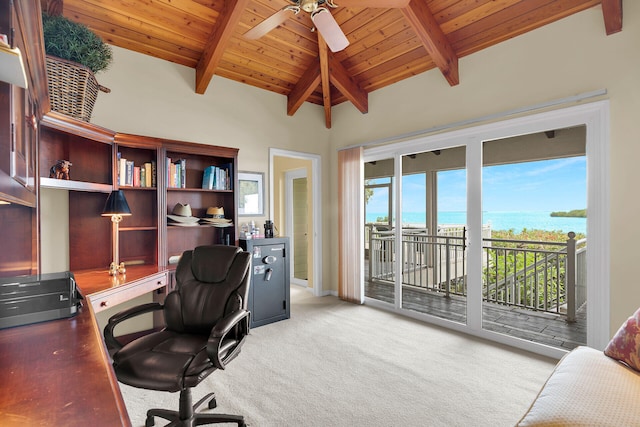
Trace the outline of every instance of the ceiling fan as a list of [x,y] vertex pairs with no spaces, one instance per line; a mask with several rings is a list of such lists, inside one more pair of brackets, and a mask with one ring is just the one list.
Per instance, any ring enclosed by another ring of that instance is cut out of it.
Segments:
[[296,15],[302,10],[310,14],[311,19],[315,27],[326,41],[327,45],[332,52],[337,52],[342,50],[348,46],[349,42],[342,30],[327,8],[348,7],[377,8],[401,8],[407,6],[410,0],[338,0],[340,5],[335,4],[333,0],[288,0],[291,4],[287,5],[280,10],[263,21],[244,34],[247,39],[258,39],[285,22],[292,14]]

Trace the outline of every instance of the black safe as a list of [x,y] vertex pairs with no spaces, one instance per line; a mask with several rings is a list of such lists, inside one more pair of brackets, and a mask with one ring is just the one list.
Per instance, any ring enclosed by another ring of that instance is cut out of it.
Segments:
[[290,318],[289,255],[289,240],[286,236],[276,238],[240,239],[240,247],[252,254],[251,277],[251,283],[249,292],[248,307],[251,313],[250,327],[256,327]]

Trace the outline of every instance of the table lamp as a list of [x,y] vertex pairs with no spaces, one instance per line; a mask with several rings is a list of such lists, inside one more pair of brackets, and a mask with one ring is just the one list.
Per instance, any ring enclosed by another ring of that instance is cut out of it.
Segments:
[[113,256],[113,261],[111,264],[109,271],[110,275],[114,275],[125,272],[124,263],[120,264],[119,259],[119,224],[123,216],[131,216],[131,211],[122,190],[113,190],[110,194],[105,204],[101,216],[111,216],[112,225]]

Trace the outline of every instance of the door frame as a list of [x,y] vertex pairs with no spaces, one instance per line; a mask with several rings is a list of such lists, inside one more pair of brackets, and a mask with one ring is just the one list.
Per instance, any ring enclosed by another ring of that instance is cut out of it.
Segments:
[[269,148],[269,205],[270,217],[274,218],[274,177],[273,171],[274,157],[278,156],[312,161],[311,162],[311,183],[312,201],[313,205],[311,209],[312,215],[311,228],[310,232],[313,237],[312,250],[313,248],[313,255],[312,259],[313,265],[312,281],[313,285],[312,291],[315,296],[321,296],[325,295],[322,282],[322,273],[323,269],[322,260],[322,233],[321,172],[321,155],[274,148]]
[[[468,272],[469,276],[467,314],[467,325],[461,324],[399,308],[398,303],[391,309],[408,316],[551,357],[560,357],[567,352],[554,347],[527,341],[482,329],[481,288],[480,280],[482,247],[481,227],[482,223],[482,145],[484,141],[574,126],[586,125],[587,186],[587,225],[589,244],[587,255],[587,287],[588,301],[594,302],[587,304],[587,345],[603,350],[609,341],[610,327],[610,264],[609,211],[610,207],[609,188],[609,151],[610,139],[609,100],[604,100],[556,109],[441,133],[419,137],[406,141],[365,149],[363,161],[393,157],[396,165],[396,215],[400,218],[401,206],[401,155],[456,146],[466,146],[467,190],[467,224],[469,228],[468,245]],[[366,303],[388,309],[390,305],[366,298]]]
[[[295,263],[295,239],[293,235],[293,181],[296,179],[307,178],[307,173],[306,169],[302,168],[300,169],[290,170],[285,173],[285,228],[290,237],[290,283],[296,284],[304,287],[308,287],[308,280],[304,279],[299,279],[295,277],[294,267]],[[291,206],[291,210],[287,208]]]

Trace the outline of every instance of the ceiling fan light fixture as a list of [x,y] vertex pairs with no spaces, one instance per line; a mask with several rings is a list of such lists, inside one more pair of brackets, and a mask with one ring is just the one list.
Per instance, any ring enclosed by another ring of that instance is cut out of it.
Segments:
[[315,12],[318,8],[318,4],[319,4],[317,0],[300,0],[299,4],[300,8],[306,12],[311,13]]
[[349,42],[345,35],[329,11],[329,10],[323,7],[320,7],[311,14],[311,18],[315,26],[322,36],[327,44],[327,45],[332,52],[337,52],[342,50],[348,46]]

